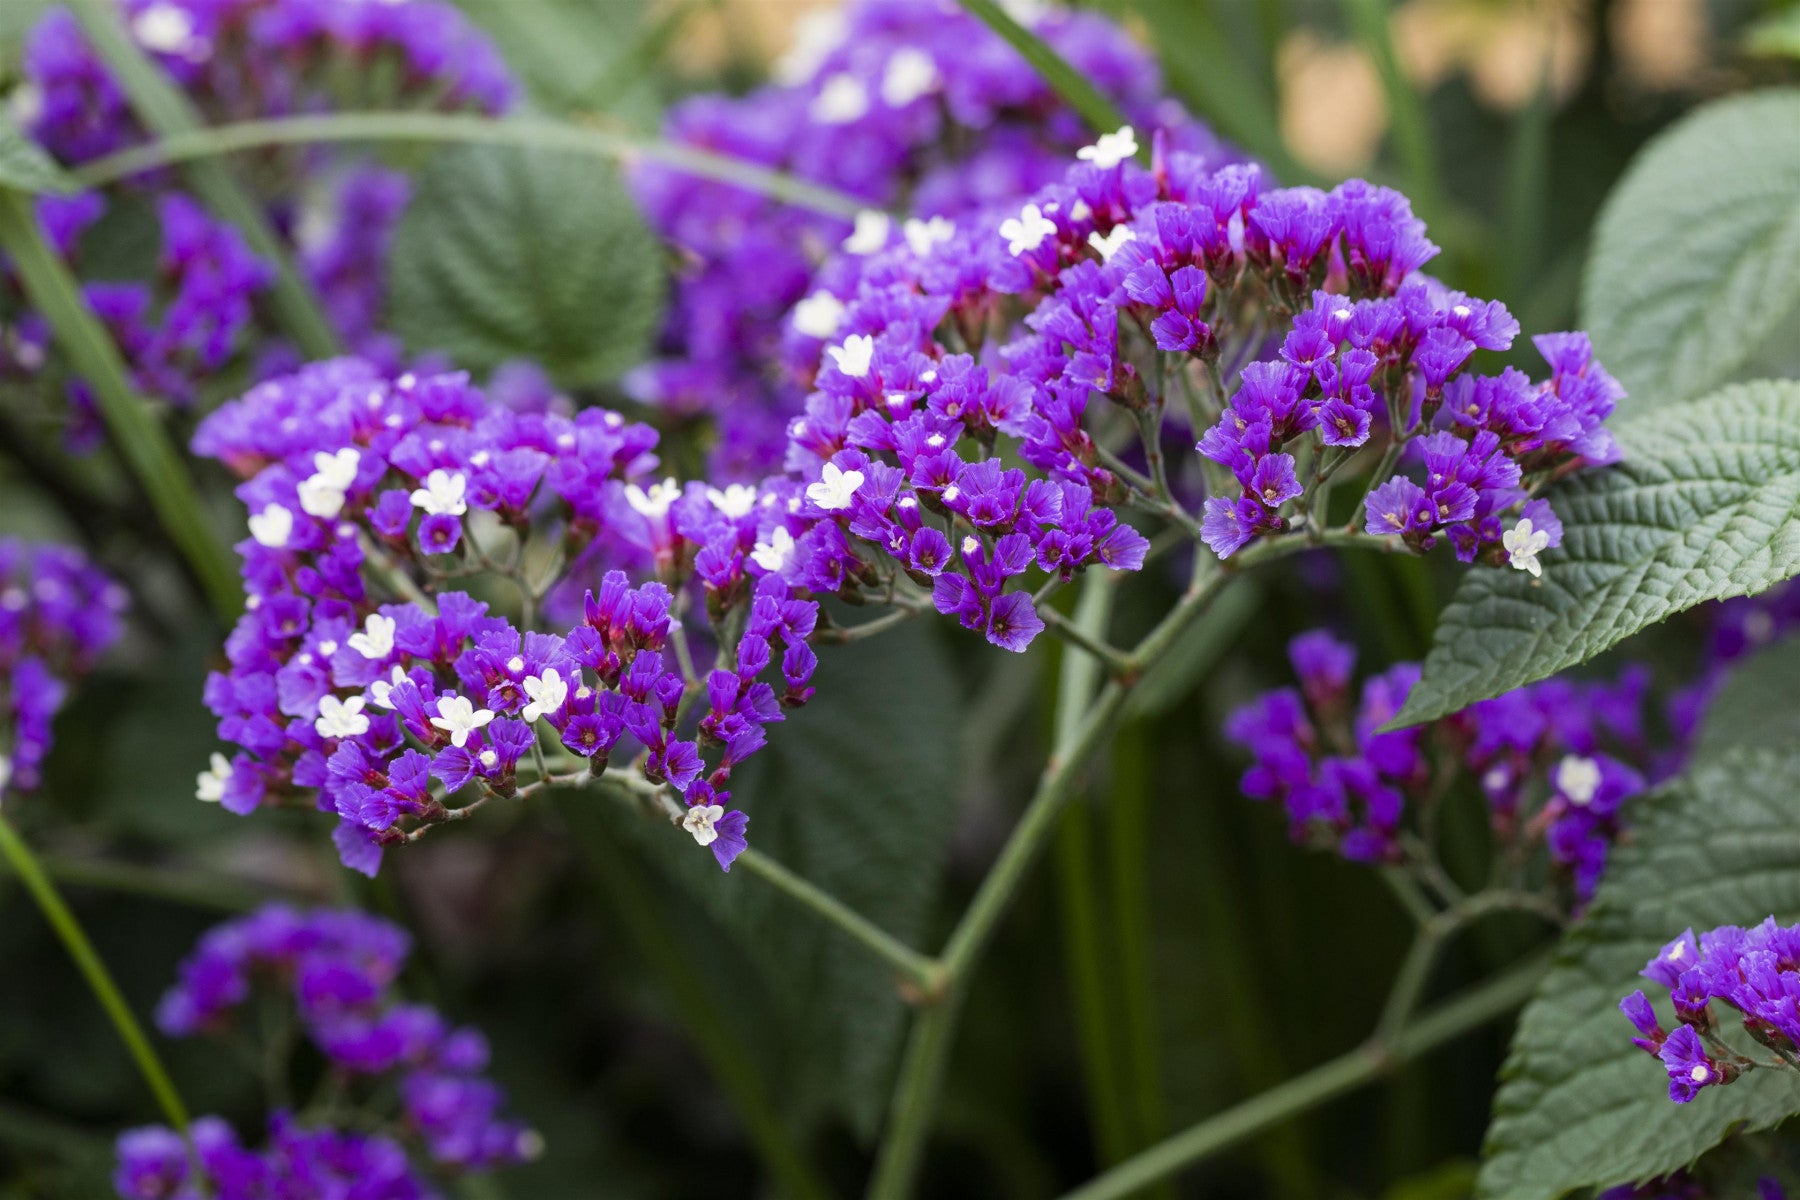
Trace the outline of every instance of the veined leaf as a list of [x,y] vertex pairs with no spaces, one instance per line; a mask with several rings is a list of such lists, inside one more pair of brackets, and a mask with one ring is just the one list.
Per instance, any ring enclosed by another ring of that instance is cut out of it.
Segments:
[[599,384],[642,360],[661,318],[664,282],[657,241],[645,227],[615,168],[586,158],[546,150],[471,145],[442,151],[421,175],[395,240],[390,267],[394,323],[405,343],[416,351],[445,351],[458,365],[484,370],[514,357],[537,361],[566,387]]
[[1772,1127],[1800,1109],[1800,1073],[1754,1070],[1729,1085],[1706,1089],[1689,1105],[1671,1103],[1662,1066],[1630,1043],[1631,1027],[1617,1009],[1619,999],[1642,986],[1669,1025],[1673,1017],[1666,997],[1636,974],[1661,946],[1690,926],[1698,932],[1718,925],[1800,920],[1800,796],[1792,786],[1800,757],[1740,749],[1633,804],[1634,834],[1615,849],[1593,907],[1565,938],[1555,964],[1521,1017],[1495,1102],[1478,1194],[1486,1200],[1553,1200],[1573,1190],[1643,1180],[1689,1164],[1739,1126],[1752,1130]]
[[1764,381],[1730,387],[1698,401],[1648,413],[1618,428],[1625,459],[1614,468],[1586,473],[1553,490],[1549,498],[1565,525],[1563,545],[1545,554],[1542,580],[1505,568],[1470,570],[1442,615],[1422,673],[1395,725],[1407,725],[1433,719],[1584,662],[1640,630],[1704,601],[1757,593],[1800,572],[1800,381]]
[[1641,153],[1602,210],[1583,288],[1583,325],[1590,331],[1600,359],[1632,393],[1626,405],[1642,409],[1690,399],[1727,382],[1779,331],[1800,326],[1800,90],[1782,88],[1705,105],[1655,140]]

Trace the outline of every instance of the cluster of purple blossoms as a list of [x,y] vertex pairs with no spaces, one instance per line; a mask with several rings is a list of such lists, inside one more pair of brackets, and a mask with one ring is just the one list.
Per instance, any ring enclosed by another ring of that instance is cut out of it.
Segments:
[[[192,404],[203,381],[219,372],[244,346],[257,296],[273,281],[273,271],[253,255],[233,228],[214,220],[188,195],[171,192],[155,202],[162,243],[152,279],[86,283],[82,293],[109,332],[131,370],[133,382],[142,393],[179,408]],[[100,193],[88,192],[66,197],[46,197],[38,201],[38,217],[48,239],[79,273],[83,268],[82,235],[105,216],[109,203]],[[47,359],[51,341],[47,325],[37,314],[27,314],[20,320],[18,341],[8,349],[6,368],[27,377],[37,377]],[[75,380],[66,385],[70,411],[65,437],[72,447],[88,450],[100,440],[101,428],[94,398],[86,382]]]
[[117,638],[127,601],[125,590],[72,548],[53,545],[30,545],[0,537],[0,798],[36,788],[41,783],[41,767],[52,743],[52,722],[74,681],[88,672]]
[[[780,517],[752,488],[650,483],[657,432],[597,408],[570,416],[497,407],[461,375],[388,377],[364,361],[345,358],[262,384],[201,423],[193,447],[247,477],[237,492],[249,509],[250,538],[240,544],[248,608],[225,645],[230,668],[211,677],[205,693],[223,739],[242,748],[201,775],[197,795],[243,814],[267,804],[312,800],[338,818],[336,841],[346,865],[373,874],[384,846],[406,842],[486,801],[599,777],[622,744],[651,784],[669,784],[687,803],[672,815],[727,868],[745,845],[745,814],[726,810],[731,770],[765,743],[765,727],[810,697],[818,605],[774,574],[750,571]],[[518,624],[449,584],[480,575],[519,593]],[[710,674],[697,667],[708,626],[694,619],[703,611],[715,636]],[[566,619],[560,635],[532,629],[537,611]],[[467,788],[476,797],[460,809],[445,802]],[[691,723],[689,710],[704,696],[711,708]]]
[[[665,125],[666,138],[780,170],[848,193],[870,206],[854,223],[797,208],[725,183],[696,179],[674,168],[648,164],[635,171],[635,187],[649,221],[691,264],[678,276],[659,358],[628,381],[639,397],[677,415],[708,414],[720,428],[715,469],[736,476],[761,474],[781,459],[781,427],[804,395],[778,368],[780,361],[816,363],[820,341],[836,332],[834,286],[821,267],[837,249],[879,249],[901,227],[878,209],[897,208],[917,215],[905,228],[915,244],[940,236],[951,221],[995,203],[1013,200],[1061,177],[1069,155],[1088,138],[1085,125],[1013,48],[961,7],[932,0],[856,0],[803,22],[795,48],[776,68],[776,82],[742,98],[702,95],[674,107]],[[1053,10],[1017,4],[1015,14],[1143,128],[1165,128],[1178,145],[1222,163],[1234,157],[1163,92],[1155,59],[1097,13]]]
[[[211,123],[313,113],[350,99],[361,108],[416,104],[497,112],[511,104],[517,88],[494,45],[451,4],[428,0],[397,4],[374,0],[120,0],[119,11],[135,41],[176,82]],[[54,7],[39,21],[26,42],[24,68],[28,96],[21,102],[29,132],[58,159],[78,164],[149,140],[121,86],[91,47],[73,13]],[[346,98],[340,91],[348,83],[370,93]],[[393,90],[374,95],[378,84]]]
[[[1624,392],[1594,359],[1586,335],[1566,332],[1533,339],[1553,370],[1541,385],[1511,367],[1494,377],[1464,371],[1476,350],[1508,350],[1520,328],[1502,304],[1451,292],[1418,270],[1437,253],[1403,196],[1353,179],[1326,193],[1308,187],[1261,191],[1254,171],[1222,172],[1190,190],[1184,210],[1159,210],[1153,237],[1139,231],[1127,293],[1160,313],[1152,330],[1159,348],[1208,356],[1216,353],[1210,319],[1230,312],[1231,293],[1251,282],[1265,290],[1270,310],[1292,320],[1275,358],[1244,366],[1239,388],[1198,448],[1235,481],[1205,502],[1203,539],[1223,559],[1257,537],[1290,528],[1296,513],[1321,525],[1326,518],[1318,490],[1373,442],[1388,452],[1377,472],[1397,462],[1419,473],[1378,480],[1365,499],[1366,529],[1373,534],[1396,536],[1421,553],[1448,536],[1460,561],[1502,563],[1539,575],[1538,553],[1561,543],[1561,523],[1535,492],[1571,471],[1618,461],[1618,447],[1602,424]],[[1208,288],[1225,294],[1207,308]]]
[[[1762,1067],[1800,1069],[1800,925],[1782,927],[1771,917],[1752,929],[1726,925],[1696,937],[1691,928],[1662,948],[1640,974],[1669,990],[1677,1023],[1673,1032],[1665,1032],[1642,989],[1624,998],[1619,1007],[1639,1033],[1632,1043],[1660,1059],[1667,1071],[1669,1098],[1676,1103],[1688,1103],[1705,1087],[1730,1083],[1746,1070]],[[1721,1039],[1721,1026],[1709,1006],[1716,1000],[1739,1012],[1748,1037],[1774,1054],[1774,1059],[1759,1061],[1738,1052]]]
[[[342,104],[358,108],[409,107],[500,112],[513,102],[517,89],[495,46],[452,5],[432,0],[120,0],[121,12],[133,37],[212,123],[311,114]],[[380,266],[409,192],[405,176],[315,149],[265,151],[252,176],[268,189],[270,216],[277,229],[299,243],[301,267],[324,298],[327,316],[354,351],[397,367],[398,345],[378,328],[387,296]],[[162,275],[179,286],[163,321],[147,321],[148,301],[135,291],[106,285],[89,297],[116,331],[148,394],[181,402],[196,379],[217,370],[217,362],[183,363],[193,369],[169,376],[139,328],[163,329],[170,341],[203,339],[208,358],[248,319],[247,296],[268,283],[269,268],[252,260],[231,231],[206,221],[192,203],[173,192],[164,201],[165,252]],[[118,83],[89,45],[74,15],[55,7],[37,23],[26,46],[23,87],[13,100],[34,137],[56,157],[75,165],[149,140]],[[301,174],[311,179],[336,177],[318,198],[298,207],[289,199]],[[264,377],[298,365],[291,350],[277,346],[260,365]],[[136,176],[131,188],[165,193],[175,182],[166,170]],[[167,205],[178,200],[189,211],[172,217]]]
[[1552,864],[1568,879],[1577,908],[1592,898],[1627,801],[1645,788],[1645,777],[1629,763],[1648,756],[1640,720],[1647,677],[1633,670],[1613,685],[1550,679],[1477,704],[1435,723],[1382,733],[1419,677],[1418,664],[1402,663],[1365,681],[1358,697],[1351,697],[1356,651],[1322,630],[1294,638],[1289,653],[1300,686],[1274,689],[1239,709],[1226,723],[1227,735],[1248,749],[1254,760],[1241,785],[1250,798],[1283,803],[1295,839],[1334,849],[1353,862],[1405,862],[1405,815],[1442,802],[1461,769],[1473,776],[1486,798],[1496,838],[1517,856],[1541,838]]
[[158,1008],[158,1025],[170,1037],[229,1034],[260,987],[278,992],[292,1003],[305,1036],[324,1058],[333,1078],[351,1098],[391,1087],[399,1102],[398,1116],[379,1134],[313,1126],[285,1111],[274,1114],[264,1150],[245,1149],[227,1124],[214,1116],[195,1123],[194,1140],[203,1179],[193,1179],[185,1146],[172,1130],[156,1127],[130,1130],[119,1138],[115,1186],[124,1200],[154,1200],[209,1195],[218,1200],[315,1200],[351,1195],[379,1200],[420,1200],[433,1194],[416,1173],[404,1146],[414,1146],[434,1168],[459,1172],[483,1171],[535,1158],[542,1145],[534,1131],[503,1115],[504,1095],[484,1074],[489,1050],[479,1031],[451,1026],[434,1008],[397,1001],[391,990],[410,950],[409,936],[397,926],[352,910],[300,911],[273,905],[210,930],[180,968],[179,979]]

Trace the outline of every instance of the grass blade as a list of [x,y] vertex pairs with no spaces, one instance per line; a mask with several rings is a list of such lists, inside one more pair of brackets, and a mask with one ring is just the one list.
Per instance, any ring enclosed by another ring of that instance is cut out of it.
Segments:
[[30,303],[45,317],[76,371],[90,386],[118,453],[125,459],[163,525],[189,565],[200,586],[221,619],[230,622],[241,609],[242,594],[233,557],[209,523],[185,463],[160,424],[134,389],[125,363],[106,330],[86,302],[72,273],[46,242],[38,226],[30,198],[13,190],[0,189],[0,245],[13,261]]
[[[985,23],[999,36],[1011,45],[1036,69],[1047,84],[1098,133],[1111,132],[1129,123],[1123,113],[1083,75],[1077,71],[1044,41],[1009,15],[993,0],[961,0],[964,8]],[[1140,157],[1148,155],[1147,138],[1140,149]]]

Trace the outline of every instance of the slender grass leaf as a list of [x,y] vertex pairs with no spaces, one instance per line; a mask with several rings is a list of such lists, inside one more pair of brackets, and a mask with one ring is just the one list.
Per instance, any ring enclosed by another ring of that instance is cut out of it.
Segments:
[[394,324],[409,348],[447,353],[460,365],[482,370],[519,357],[538,362],[566,387],[601,383],[642,360],[660,320],[665,283],[656,240],[644,225],[615,168],[602,162],[543,150],[485,146],[448,148],[424,170],[396,236],[390,263]]
[[1800,90],[1781,88],[1708,104],[1661,135],[1640,154],[1602,209],[1583,287],[1582,314],[1600,358],[1631,392],[1627,405],[1643,409],[1696,397],[1735,377],[1767,340],[1800,327]]
[[[996,34],[1015,48],[1038,72],[1045,82],[1098,133],[1112,132],[1129,123],[1114,103],[1043,40],[1016,20],[995,0],[960,0],[964,8],[990,27]],[[1148,144],[1146,140],[1140,154],[1148,156]]]
[[1574,1190],[1642,1180],[1684,1167],[1740,1126],[1752,1130],[1772,1127],[1800,1109],[1800,1075],[1787,1071],[1753,1070],[1729,1086],[1707,1089],[1686,1106],[1668,1101],[1663,1067],[1630,1043],[1631,1029],[1616,1007],[1621,997],[1642,986],[1669,1023],[1669,1003],[1636,975],[1661,946],[1683,930],[1758,922],[1771,914],[1785,923],[1800,919],[1800,796],[1792,786],[1800,756],[1741,750],[1697,769],[1634,804],[1634,835],[1615,849],[1595,903],[1559,947],[1555,964],[1521,1017],[1496,1098],[1478,1194],[1486,1200],[1553,1200]]
[[1728,387],[1704,399],[1642,415],[1617,429],[1626,458],[1618,466],[1577,476],[1549,495],[1566,528],[1561,549],[1546,552],[1542,580],[1503,567],[1468,570],[1440,620],[1422,673],[1395,725],[1430,720],[1584,662],[1646,627],[1702,602],[1760,592],[1800,572],[1800,381],[1762,381]]

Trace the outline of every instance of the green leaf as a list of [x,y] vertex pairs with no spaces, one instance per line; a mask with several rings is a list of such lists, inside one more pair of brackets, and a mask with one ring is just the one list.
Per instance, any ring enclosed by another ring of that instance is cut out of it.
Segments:
[[62,194],[75,190],[74,181],[37,143],[22,133],[11,119],[0,117],[0,186],[32,194],[48,192]]
[[1707,708],[1692,756],[1695,761],[1714,761],[1738,747],[1800,746],[1800,705],[1794,704],[1795,680],[1800,677],[1800,636],[1792,636],[1767,646],[1734,667]]
[[[750,844],[856,909],[901,940],[918,946],[938,885],[958,792],[957,741],[961,725],[956,676],[934,629],[916,623],[822,655],[816,683],[820,698],[769,729],[770,743],[733,776],[733,803],[750,814]],[[786,1016],[792,1057],[777,1084],[787,1101],[821,1097],[869,1133],[879,1118],[904,1013],[893,970],[744,869],[722,875],[711,855],[661,819],[627,820],[623,826],[651,860],[718,924],[721,935],[754,960]]]
[[[1705,1090],[1687,1106],[1669,1102],[1662,1066],[1629,1043],[1630,1027],[1615,1006],[1623,996],[1646,984],[1636,974],[1663,944],[1684,930],[1757,922],[1772,914],[1784,923],[1800,919],[1800,797],[1792,787],[1800,757],[1741,750],[1634,803],[1634,835],[1615,849],[1594,905],[1565,938],[1550,973],[1521,1017],[1495,1102],[1478,1194],[1488,1200],[1553,1200],[1575,1189],[1643,1180],[1687,1165],[1736,1128],[1767,1129],[1800,1109],[1800,1073],[1753,1070],[1731,1085]],[[1645,987],[1667,1022],[1671,1019],[1666,995]]]
[[394,327],[413,351],[445,351],[460,365],[483,370],[515,357],[535,360],[566,387],[601,383],[642,360],[660,320],[664,288],[658,243],[644,225],[615,168],[586,158],[544,150],[471,145],[442,151],[422,173],[396,236],[390,267]]
[[1763,91],[1707,105],[1659,136],[1638,157],[1601,212],[1584,285],[1582,311],[1600,358],[1635,398],[1626,403],[1644,409],[1693,398],[1731,380],[1762,345],[1800,318],[1800,89]]
[[[995,0],[961,0],[962,6],[1018,51],[1060,98],[1078,113],[1096,133],[1110,133],[1129,123],[1117,106],[1084,75],[1065,60],[1039,36],[1016,20]],[[1140,154],[1147,160],[1148,142]]]
[[1429,721],[1588,660],[1640,630],[1701,602],[1760,592],[1800,572],[1800,381],[1762,381],[1729,387],[1705,399],[1640,416],[1617,429],[1625,460],[1613,468],[1585,473],[1552,490],[1549,498],[1565,525],[1563,545],[1544,554],[1542,580],[1508,568],[1469,569],[1441,617],[1422,673],[1395,725]]

